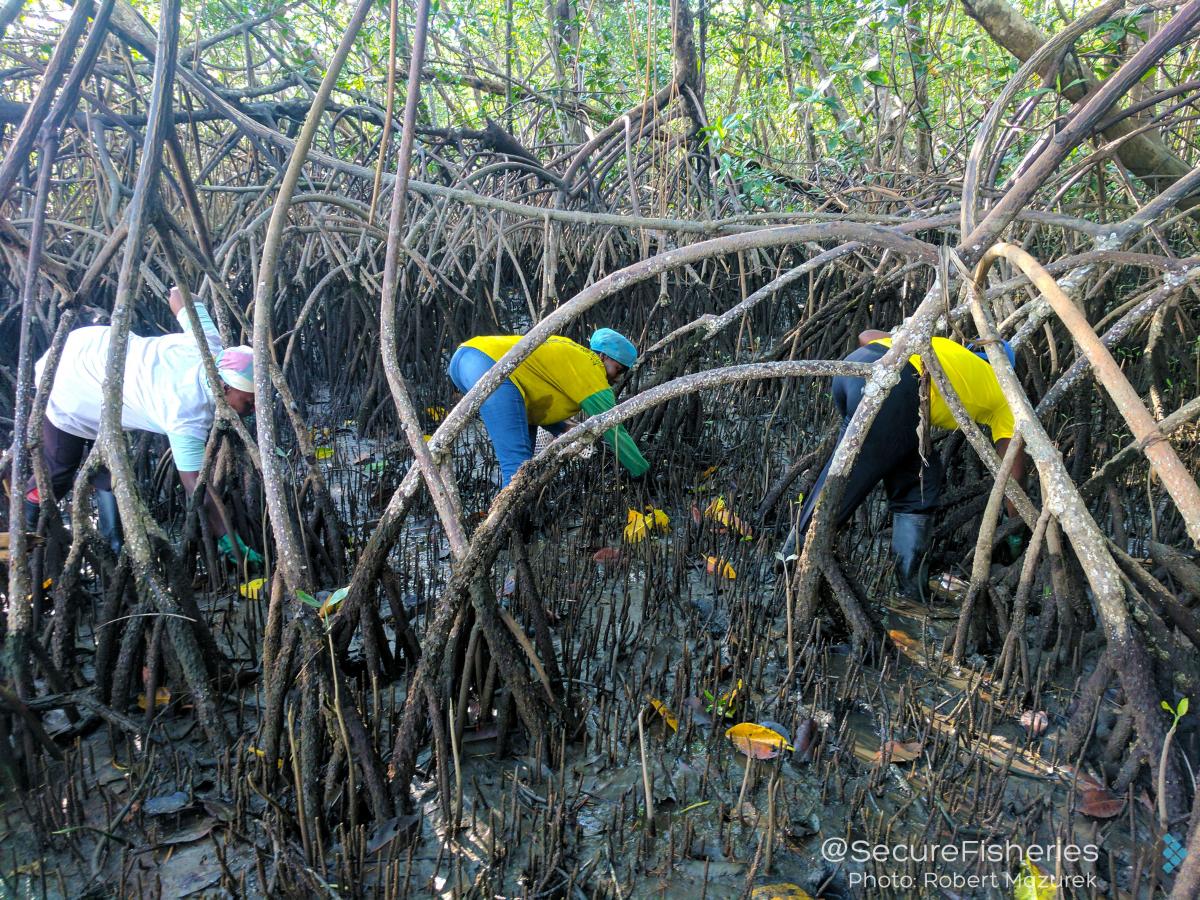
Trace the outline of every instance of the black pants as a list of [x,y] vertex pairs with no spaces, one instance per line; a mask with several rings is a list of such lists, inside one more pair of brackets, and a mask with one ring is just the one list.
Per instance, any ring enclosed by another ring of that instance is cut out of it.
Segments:
[[[91,442],[85,439],[61,430],[52,424],[48,418],[43,418],[41,451],[56,500],[60,499],[71,490],[76,473],[84,458]],[[111,478],[107,469],[101,467],[90,479],[93,486],[99,491],[111,491]],[[37,503],[36,480],[32,475],[27,484],[27,499]]]
[[[841,526],[850,518],[880,480],[884,482],[890,510],[894,513],[927,513],[935,507],[941,493],[943,473],[940,457],[932,452],[924,463],[920,457],[918,442],[920,376],[910,363],[902,371],[900,380],[885,400],[868,433],[851,471],[835,519],[835,526]],[[831,384],[834,401],[843,418],[839,444],[863,395],[865,379],[847,376],[836,376]],[[797,530],[801,536],[805,533],[832,461],[831,456],[802,507]],[[889,349],[876,343],[856,350],[844,359],[853,362],[876,362]]]

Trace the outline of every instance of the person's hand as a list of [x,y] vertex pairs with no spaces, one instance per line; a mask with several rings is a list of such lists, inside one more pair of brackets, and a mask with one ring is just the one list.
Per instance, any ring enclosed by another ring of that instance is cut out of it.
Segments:
[[238,535],[227,533],[219,538],[217,545],[218,549],[224,556],[235,564],[239,564],[239,554],[234,552],[234,543],[236,542],[237,549],[248,564],[260,567],[263,563],[263,558],[259,553],[248,547]]
[[[1011,565],[1016,562],[1027,547],[1032,532],[1024,522],[1020,522],[1011,533],[1004,537],[999,561]],[[1001,527],[1008,526],[1013,520],[1006,513]]]
[[184,308],[184,304],[182,294],[177,286],[172,286],[169,293],[169,305],[173,315],[177,317],[180,311]]
[[1005,540],[1006,546],[1011,557],[1014,561],[1018,558],[1024,550],[1027,544],[1027,540],[1026,536],[1018,532],[1010,535]]

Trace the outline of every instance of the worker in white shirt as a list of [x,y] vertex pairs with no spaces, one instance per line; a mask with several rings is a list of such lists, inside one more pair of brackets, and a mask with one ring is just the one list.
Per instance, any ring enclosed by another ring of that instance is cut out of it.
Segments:
[[[169,306],[184,332],[151,338],[129,335],[123,386],[122,427],[167,435],[179,477],[189,497],[196,487],[217,405],[206,376],[198,341],[204,340],[215,358],[226,401],[240,417],[254,412],[252,349],[244,345],[226,349],[204,305],[194,305],[203,335],[194,335],[178,287],[171,288]],[[73,330],[67,338],[48,401],[43,428],[41,451],[56,498],[69,491],[89,445],[98,435],[111,329],[107,326],[91,326]],[[102,469],[90,481],[95,488],[100,531],[115,553],[120,553],[122,541],[109,471]],[[259,565],[263,558],[234,533],[228,533],[210,493],[204,498],[208,524],[222,554],[236,563],[242,560]],[[30,531],[36,527],[40,499],[34,479],[30,480],[25,500],[26,525]],[[47,360],[44,355],[35,365],[39,381]]]

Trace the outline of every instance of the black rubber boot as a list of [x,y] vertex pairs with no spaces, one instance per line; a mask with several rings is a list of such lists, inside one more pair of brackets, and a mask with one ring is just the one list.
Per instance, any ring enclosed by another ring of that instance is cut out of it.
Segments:
[[119,556],[123,545],[123,537],[120,525],[117,503],[113,492],[97,489],[94,494],[98,513],[98,526],[101,536],[106,539],[114,554]]
[[39,504],[31,501],[27,498],[23,500],[24,506],[24,520],[26,533],[32,534],[37,531],[40,509]]
[[928,567],[926,557],[931,541],[933,520],[931,515],[918,513],[895,513],[893,517],[892,545],[895,561],[895,573],[897,589],[900,595],[915,602],[925,602],[927,598]]

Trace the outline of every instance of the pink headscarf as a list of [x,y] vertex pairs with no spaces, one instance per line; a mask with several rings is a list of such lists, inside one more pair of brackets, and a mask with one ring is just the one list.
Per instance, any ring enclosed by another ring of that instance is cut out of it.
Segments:
[[236,389],[251,393],[254,391],[253,370],[253,352],[251,347],[243,345],[225,349],[218,356],[216,362],[218,373],[223,381],[228,385]]

